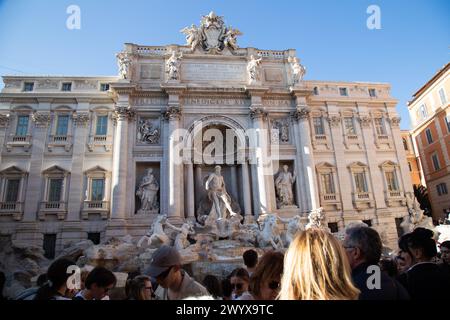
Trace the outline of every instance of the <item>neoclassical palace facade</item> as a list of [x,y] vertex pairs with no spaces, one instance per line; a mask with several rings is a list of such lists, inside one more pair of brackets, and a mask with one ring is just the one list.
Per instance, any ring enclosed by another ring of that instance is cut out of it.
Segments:
[[[0,235],[18,243],[42,246],[51,257],[70,242],[88,238],[96,242],[128,234],[138,239],[147,231],[156,214],[166,214],[173,223],[195,218],[201,213],[205,177],[220,165],[230,195],[247,222],[265,213],[275,213],[286,218],[296,214],[307,216],[310,211],[322,207],[330,230],[336,232],[349,223],[362,220],[380,231],[385,242],[393,245],[397,238],[397,225],[407,213],[413,191],[399,127],[400,119],[395,109],[397,101],[390,96],[390,85],[381,83],[342,82],[303,80],[304,68],[299,64],[295,50],[276,51],[237,47],[236,38],[239,32],[224,25],[222,18],[211,14],[202,18],[201,26],[183,29],[188,45],[150,46],[127,44],[119,55],[119,76],[99,77],[3,76],[5,86],[0,95]],[[242,161],[225,162],[219,157],[212,162],[186,156],[195,152],[195,140],[174,134],[181,129],[189,136],[194,136],[194,124],[200,122],[204,127],[241,132],[256,129],[268,136],[267,143],[255,147],[245,142],[241,147],[244,156]],[[275,180],[284,164],[295,178],[292,185],[293,203],[287,206],[279,205]],[[268,148],[276,142],[279,166],[268,164],[272,174],[264,174],[264,163],[253,156],[258,148]],[[153,181],[152,203],[144,208],[140,190],[149,168]]]

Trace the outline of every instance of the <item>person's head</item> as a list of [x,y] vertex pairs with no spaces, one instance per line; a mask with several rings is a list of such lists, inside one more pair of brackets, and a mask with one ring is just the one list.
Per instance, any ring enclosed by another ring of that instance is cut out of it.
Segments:
[[213,275],[206,275],[202,283],[208,291],[214,298],[218,298],[222,297],[222,291],[221,284],[218,279],[218,278]]
[[231,300],[232,298],[232,291],[231,283],[229,278],[225,278],[227,279],[223,279],[221,283],[222,292],[222,296],[223,300]]
[[37,300],[49,300],[55,297],[56,295],[70,297],[74,294],[72,291],[67,289],[67,280],[72,274],[68,272],[69,267],[76,265],[74,261],[67,259],[63,258],[54,261],[49,267],[47,271],[47,282],[42,286],[38,290],[34,299]]
[[391,277],[394,278],[398,275],[398,271],[396,263],[393,259],[381,259],[379,263],[380,269],[385,272]]
[[215,173],[219,175],[221,172],[221,168],[218,164],[216,167],[215,165]]
[[398,241],[398,245],[399,249],[398,253],[396,257],[396,263],[399,274],[405,272],[412,266],[413,262],[413,258],[409,248],[408,243],[411,233],[409,233],[401,236]]
[[433,238],[434,234],[431,230],[423,228],[416,228],[411,234],[407,242],[408,247],[410,251],[412,257],[412,261],[413,265],[420,262],[427,262],[433,259],[437,254],[436,242]]
[[116,282],[116,278],[114,274],[106,268],[102,267],[96,267],[89,273],[85,281],[85,287],[91,294],[92,298],[96,300],[100,300],[107,296],[108,292],[115,286]]
[[250,279],[250,290],[253,296],[258,300],[275,300],[279,292],[282,272],[283,274],[283,266],[284,256],[281,252],[270,251],[265,253],[262,257]]
[[255,268],[258,262],[258,255],[256,251],[252,249],[248,249],[250,250],[246,250],[243,254],[243,258],[245,266],[249,269]]
[[283,300],[353,300],[358,298],[359,294],[359,290],[352,284],[351,271],[347,256],[344,249],[338,240],[330,233],[321,229],[315,228],[311,228],[307,230],[299,232],[290,245],[285,255],[284,262],[284,267],[279,298]]
[[347,229],[343,245],[346,251],[349,262],[352,269],[363,263],[374,265],[378,264],[382,253],[382,244],[381,239],[377,231],[369,227],[363,226],[356,226]]
[[36,283],[37,287],[41,287],[48,281],[47,274],[42,274],[38,276]]
[[140,275],[128,280],[127,281],[127,298],[131,300],[150,300],[154,297],[154,293],[151,282],[150,277],[142,275]]
[[236,298],[237,297],[241,296],[244,292],[248,291],[249,281],[249,275],[246,269],[242,268],[237,268],[232,271],[230,280],[232,291],[232,292]]
[[288,165],[283,165],[283,168],[284,172],[287,172],[289,168]]
[[175,287],[177,283],[181,280],[181,257],[178,251],[174,247],[163,245],[154,252],[152,256],[151,263],[149,267],[145,273],[157,280],[155,281],[164,288],[170,288]]
[[450,264],[450,241],[445,241],[440,244],[440,248],[441,258],[444,263],[449,264]]

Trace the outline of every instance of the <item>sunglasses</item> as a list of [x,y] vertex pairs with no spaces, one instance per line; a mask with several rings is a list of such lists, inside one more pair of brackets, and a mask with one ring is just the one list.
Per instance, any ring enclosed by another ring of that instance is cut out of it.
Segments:
[[172,268],[173,267],[169,267],[168,269],[157,276],[156,278],[161,279],[165,279],[169,274]]
[[269,281],[268,287],[272,290],[274,290],[279,289],[280,285],[280,282],[276,281],[271,281],[270,283]]
[[231,284],[231,289],[233,290],[238,289],[236,290],[241,290],[243,287],[243,283],[238,283],[236,284]]

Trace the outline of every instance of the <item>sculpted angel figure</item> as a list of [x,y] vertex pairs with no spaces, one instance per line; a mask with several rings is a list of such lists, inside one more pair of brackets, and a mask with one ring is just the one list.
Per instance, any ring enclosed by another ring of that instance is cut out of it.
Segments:
[[190,27],[186,27],[179,31],[186,35],[186,37],[187,45],[191,46],[191,49],[194,50],[199,44],[201,40],[201,36],[200,31],[193,23]]
[[236,50],[238,49],[237,42],[237,36],[242,35],[242,34],[238,29],[234,29],[230,26],[225,35],[224,45],[234,50]]

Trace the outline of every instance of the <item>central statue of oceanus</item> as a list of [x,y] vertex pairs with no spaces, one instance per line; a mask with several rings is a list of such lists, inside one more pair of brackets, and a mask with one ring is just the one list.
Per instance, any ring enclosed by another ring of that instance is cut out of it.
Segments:
[[215,171],[209,175],[205,185],[209,198],[213,204],[210,213],[211,214],[214,210],[217,218],[228,218],[227,211],[230,213],[230,217],[237,214],[233,211],[231,207],[231,198],[226,190],[224,178],[221,174],[221,168],[219,165],[215,167]]

